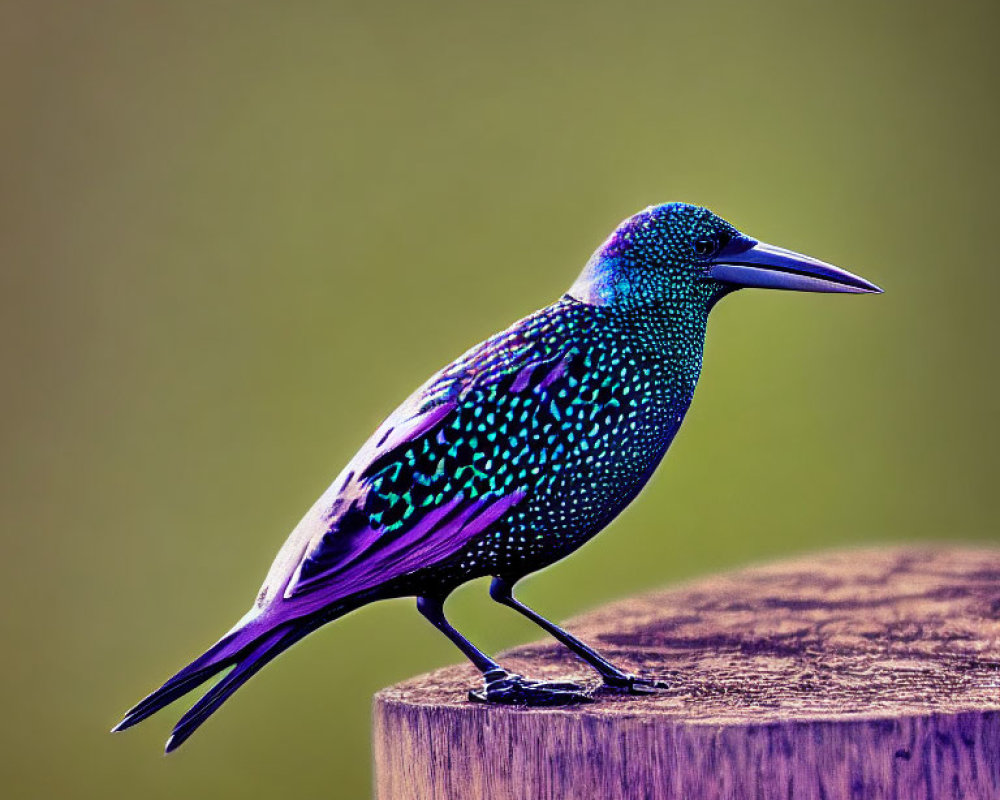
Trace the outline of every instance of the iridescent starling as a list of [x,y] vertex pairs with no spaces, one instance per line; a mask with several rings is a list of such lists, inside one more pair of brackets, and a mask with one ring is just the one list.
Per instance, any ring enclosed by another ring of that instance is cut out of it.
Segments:
[[519,579],[568,555],[608,525],[639,493],[665,454],[688,409],[700,373],[708,314],[718,300],[742,286],[856,294],[881,291],[868,281],[817,260],[755,241],[704,208],[678,203],[650,207],[624,221],[597,250],[566,295],[466,352],[427,381],[382,424],[295,528],[277,556],[249,612],[213,646],[128,712],[116,730],[130,727],[227,668],[232,668],[181,718],[166,746],[172,751],[264,664],[318,627],[372,601],[413,595],[422,614],[451,639],[484,675],[484,686],[470,697],[490,704],[551,705],[588,701],[592,694],[573,684],[532,681],[509,672],[466,640],[444,617],[443,601],[460,583],[493,575],[490,596],[533,620],[593,667],[611,690],[639,693],[655,690],[657,683],[628,674],[515,599],[511,590]]

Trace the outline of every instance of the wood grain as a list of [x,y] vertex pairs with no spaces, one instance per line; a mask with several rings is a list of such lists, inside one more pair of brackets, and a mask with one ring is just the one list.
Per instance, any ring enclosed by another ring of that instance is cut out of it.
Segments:
[[[475,705],[466,700],[467,690],[479,682],[471,666],[448,667],[379,692],[374,702],[376,781],[379,800],[569,799],[590,800],[743,800],[785,798],[796,800],[997,800],[1000,796],[1000,550],[964,548],[897,548],[833,553],[740,571],[616,603],[566,623],[570,630],[628,669],[670,681],[671,688],[651,697],[599,696],[594,704],[565,709],[516,709]],[[546,641],[510,650],[501,662],[530,677],[571,679],[598,685],[589,670],[558,645]]]

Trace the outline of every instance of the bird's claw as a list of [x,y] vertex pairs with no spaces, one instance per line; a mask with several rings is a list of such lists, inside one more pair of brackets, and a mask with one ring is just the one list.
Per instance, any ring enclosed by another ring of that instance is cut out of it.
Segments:
[[610,693],[637,695],[643,695],[654,694],[661,690],[669,688],[669,684],[660,680],[641,677],[631,674],[621,674],[623,675],[605,676],[603,686],[598,690]]
[[482,691],[469,691],[469,699],[474,702],[522,706],[562,706],[593,702],[593,697],[581,686],[568,682],[549,682],[529,680],[520,675],[504,672],[496,676],[488,675]]

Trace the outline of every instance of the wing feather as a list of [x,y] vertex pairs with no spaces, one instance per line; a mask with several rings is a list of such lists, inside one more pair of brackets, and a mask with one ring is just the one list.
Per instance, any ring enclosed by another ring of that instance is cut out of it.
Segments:
[[319,607],[452,557],[526,498],[526,486],[510,485],[472,492],[449,479],[453,473],[477,466],[462,460],[477,458],[456,443],[459,416],[470,395],[496,389],[504,381],[504,391],[521,392],[544,387],[565,372],[567,353],[558,347],[559,336],[550,336],[546,308],[466,352],[415,392],[377,430],[300,523],[278,555],[257,599],[259,608],[281,600]]

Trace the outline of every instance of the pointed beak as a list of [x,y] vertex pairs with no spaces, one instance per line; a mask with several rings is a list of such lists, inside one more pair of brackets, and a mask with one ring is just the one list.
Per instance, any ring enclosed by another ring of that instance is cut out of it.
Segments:
[[882,289],[867,280],[827,263],[789,250],[753,240],[747,237],[736,236],[713,258],[707,276],[737,287],[752,287],[815,292],[860,293],[881,293]]

